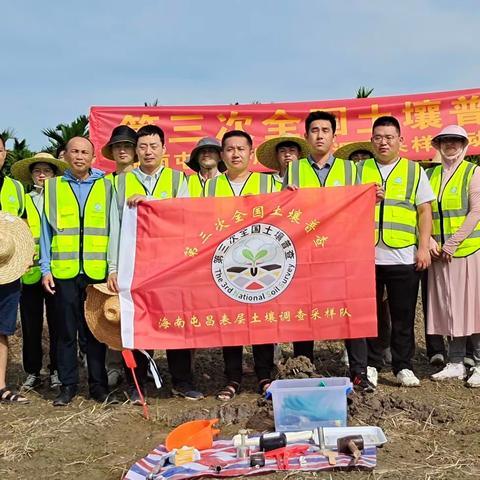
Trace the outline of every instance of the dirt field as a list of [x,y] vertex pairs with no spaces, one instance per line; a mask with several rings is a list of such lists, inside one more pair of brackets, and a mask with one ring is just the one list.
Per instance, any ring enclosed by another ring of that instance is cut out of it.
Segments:
[[[157,394],[151,385],[149,422],[142,418],[142,408],[126,405],[104,407],[89,400],[84,387],[71,406],[53,409],[51,402],[55,395],[46,386],[29,395],[32,403],[22,406],[0,405],[2,413],[0,421],[0,479],[120,479],[133,463],[162,441],[171,428],[187,420],[198,418],[221,418],[221,436],[233,435],[244,426],[258,425],[259,417],[265,420],[263,428],[271,424],[271,419],[259,412],[253,377],[247,377],[242,394],[229,404],[222,405],[211,396],[223,383],[221,373],[223,366],[220,350],[198,351],[195,360],[198,385],[209,397],[199,403],[169,398],[170,387],[165,358],[159,357],[158,362],[166,384]],[[377,425],[383,428],[389,441],[378,453],[378,466],[373,472],[295,473],[280,473],[260,477],[276,479],[342,479],[347,477],[361,479],[453,479],[480,478],[480,391],[468,389],[460,382],[436,384],[428,379],[433,370],[426,362],[420,330],[416,359],[416,370],[423,383],[416,390],[394,386],[392,373],[381,372],[377,393],[364,396],[356,394],[350,410],[349,424],[354,425]],[[316,368],[324,375],[343,376],[346,372],[340,361],[340,343],[318,343]],[[20,359],[20,339],[16,336],[12,341],[9,375],[11,384],[20,383],[24,377]],[[284,345],[284,355],[289,356],[289,345]]]

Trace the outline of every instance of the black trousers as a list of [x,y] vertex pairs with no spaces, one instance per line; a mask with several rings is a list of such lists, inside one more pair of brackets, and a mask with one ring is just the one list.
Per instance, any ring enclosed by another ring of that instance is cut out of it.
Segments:
[[429,359],[436,354],[442,354],[446,359],[446,351],[444,339],[442,335],[427,335],[427,304],[428,282],[428,271],[422,271],[421,274],[421,289],[422,301],[424,320],[425,336],[427,357]]
[[[274,365],[274,348],[273,344],[262,344],[260,345],[253,345],[252,349],[254,361],[254,368],[258,380],[270,379],[272,370]],[[242,368],[243,350],[243,346],[231,346],[227,347],[223,347],[223,355],[225,367],[225,374],[228,382],[232,381],[240,384],[242,380],[242,376],[243,372]]]
[[91,395],[96,395],[108,391],[108,382],[105,362],[106,346],[98,341],[93,335],[86,324],[84,312],[84,304],[86,297],[86,288],[89,284],[98,283],[85,275],[81,274],[71,279],[63,280],[55,278],[55,307],[58,338],[57,339],[57,357],[59,378],[64,386],[78,385],[79,379],[77,352],[77,339],[79,328],[83,328],[85,334],[89,389]]
[[303,356],[308,357],[312,363],[314,363],[314,341],[298,341],[293,343],[293,347],[294,357]]
[[[415,350],[414,326],[416,305],[420,278],[420,274],[415,269],[415,265],[376,265],[376,285],[377,311],[380,311],[385,286],[387,290],[388,301],[391,317],[391,339],[392,369],[395,375],[402,369],[412,369],[412,360]],[[368,364],[380,370],[383,365],[382,353],[383,347],[378,337],[367,339],[368,351]]]
[[[177,349],[175,350],[166,350],[167,361],[170,374],[171,374],[173,386],[185,384],[193,384],[191,349]],[[133,350],[133,355],[137,365],[135,372],[140,388],[144,389],[147,381],[148,363],[148,359],[144,354],[137,350]],[[128,387],[132,388],[135,386],[131,370],[124,363],[125,376]],[[153,357],[153,350],[148,350],[149,355]]]
[[40,281],[33,284],[22,284],[22,290],[20,300],[20,306],[23,346],[22,344],[23,366],[26,373],[38,375],[42,368],[42,359],[43,355],[42,344],[42,335],[44,320],[44,304],[46,307],[46,314],[49,333],[49,368],[51,375],[57,368],[57,336],[55,320],[55,307],[53,295],[46,292]]

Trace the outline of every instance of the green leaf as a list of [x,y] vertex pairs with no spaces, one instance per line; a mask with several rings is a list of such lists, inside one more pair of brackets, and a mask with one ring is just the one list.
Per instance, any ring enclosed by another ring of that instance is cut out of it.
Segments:
[[255,261],[256,261],[264,257],[268,254],[268,251],[265,249],[258,251],[257,254],[255,256]]
[[253,253],[248,249],[244,249],[242,252],[243,256],[254,263],[255,259]]

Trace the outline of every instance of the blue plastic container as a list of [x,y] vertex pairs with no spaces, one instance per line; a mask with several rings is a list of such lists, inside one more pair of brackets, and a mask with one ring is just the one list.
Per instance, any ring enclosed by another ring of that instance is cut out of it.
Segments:
[[276,431],[296,431],[309,430],[318,427],[347,427],[347,394],[352,391],[352,383],[348,377],[332,377],[326,378],[291,379],[273,381],[267,391],[272,397],[274,413],[275,427]]

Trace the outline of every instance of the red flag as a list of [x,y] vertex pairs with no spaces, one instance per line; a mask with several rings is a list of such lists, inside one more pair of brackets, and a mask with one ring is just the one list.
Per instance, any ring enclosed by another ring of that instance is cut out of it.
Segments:
[[375,190],[373,186],[318,188],[243,197],[180,199],[144,202],[136,209],[124,211],[119,272],[121,293],[123,345],[127,348],[191,348],[283,342],[302,340],[339,339],[376,336],[374,233]]

